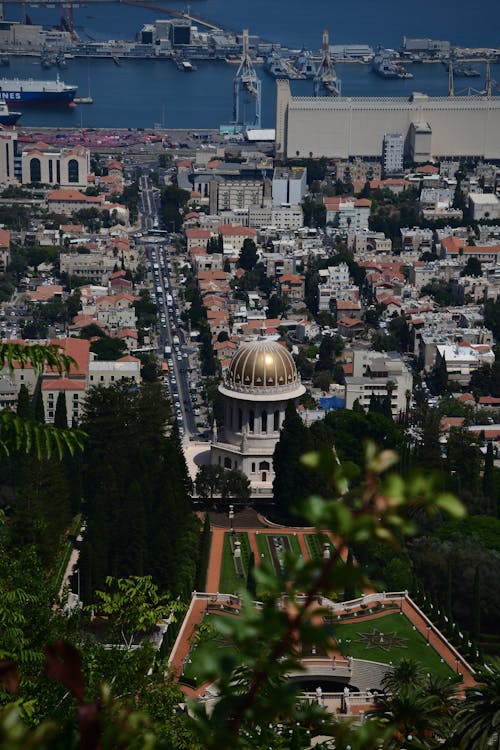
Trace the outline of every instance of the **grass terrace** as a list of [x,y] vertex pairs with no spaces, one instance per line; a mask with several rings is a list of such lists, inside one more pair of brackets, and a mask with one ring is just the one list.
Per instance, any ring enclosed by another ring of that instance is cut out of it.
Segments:
[[248,574],[248,569],[250,554],[250,547],[247,533],[237,533],[235,536],[240,543],[242,565],[245,574],[243,578],[238,576],[236,571],[231,546],[230,533],[225,533],[219,587],[219,593],[233,594],[246,587],[246,581]]
[[[404,614],[392,613],[370,619],[349,623],[338,624],[334,621],[331,627],[339,649],[343,655],[377,662],[397,664],[402,658],[411,658],[420,663],[424,669],[441,676],[447,677],[452,676],[453,671],[442,659],[432,646],[427,644],[426,639],[413,626]],[[431,644],[433,638],[431,634]]]
[[334,546],[332,541],[327,535],[321,534],[314,534],[304,534],[305,542],[310,556],[312,560],[319,560],[323,558],[324,550],[324,544],[328,542],[330,549],[332,557],[334,553]]

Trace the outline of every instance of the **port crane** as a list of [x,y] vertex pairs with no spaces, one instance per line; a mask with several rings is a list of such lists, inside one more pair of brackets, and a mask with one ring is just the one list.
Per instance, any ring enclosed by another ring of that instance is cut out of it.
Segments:
[[[242,36],[242,57],[236,74],[234,79],[233,102],[233,119],[235,124],[240,125],[251,125],[259,129],[261,126],[261,82],[257,75],[249,54],[249,34],[248,29],[244,29]],[[255,112],[253,122],[249,122],[242,110],[243,98],[246,94],[250,95],[250,100],[255,104]]]
[[322,57],[314,78],[314,94],[316,97],[324,94],[332,96],[340,96],[340,82],[337,78],[333,62],[330,55],[329,46],[329,32],[324,28],[322,36]]
[[[491,76],[490,60],[486,61],[485,82],[484,89],[477,89],[469,86],[458,93],[459,95],[476,96],[478,95],[484,97],[490,98],[492,95],[492,90],[494,86],[498,91],[500,88],[498,84]],[[455,94],[453,80],[453,67],[450,62],[449,69],[449,96],[453,97]]]

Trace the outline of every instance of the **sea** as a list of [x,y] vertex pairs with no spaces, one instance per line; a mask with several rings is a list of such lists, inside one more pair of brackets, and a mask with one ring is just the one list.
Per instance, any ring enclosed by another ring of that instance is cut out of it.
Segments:
[[[233,31],[245,28],[265,40],[291,48],[320,49],[322,28],[329,28],[331,44],[359,43],[398,49],[404,36],[443,39],[464,47],[500,47],[500,0],[481,0],[480,8],[473,10],[469,0],[421,0],[417,3],[398,0],[359,0],[354,3],[335,3],[327,0],[190,0],[191,13]],[[234,64],[196,61],[197,69],[191,73],[180,72],[171,61],[123,59],[118,67],[111,59],[75,59],[68,60],[68,68],[60,73],[65,82],[78,85],[78,96],[92,96],[94,104],[63,108],[34,108],[24,110],[21,124],[29,126],[123,128],[216,128],[232,120]],[[342,81],[342,96],[409,96],[414,90],[437,96],[446,96],[448,85],[447,69],[440,64],[415,64],[407,67],[414,79],[382,79],[372,72],[368,65],[354,64],[336,64],[337,75]],[[168,13],[116,2],[82,3],[74,9],[74,27],[82,40],[133,39],[144,23],[152,23],[158,17],[169,18]],[[37,58],[12,58],[11,66],[2,70],[1,76],[43,79],[56,77],[55,69],[43,70]],[[273,127],[275,115],[275,81],[261,66],[256,69],[262,82],[262,127]],[[27,5],[30,21],[50,28],[59,24],[61,10]],[[484,63],[473,64],[482,74],[477,78],[456,78],[455,95],[466,95],[484,87]],[[293,94],[301,96],[312,96],[312,81],[291,81]],[[4,11],[6,20],[21,20],[21,4],[5,4]],[[500,67],[492,65],[493,94],[500,95]],[[168,8],[186,10],[187,4],[169,0]]]

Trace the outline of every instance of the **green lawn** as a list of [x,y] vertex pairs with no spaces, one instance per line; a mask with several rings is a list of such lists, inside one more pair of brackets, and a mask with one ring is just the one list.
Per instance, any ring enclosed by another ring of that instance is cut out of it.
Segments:
[[204,631],[202,636],[197,644],[192,644],[186,663],[184,665],[181,681],[184,681],[192,685],[196,685],[197,677],[199,670],[199,665],[197,665],[197,651],[201,646],[206,647],[207,643],[215,643],[217,647],[225,649],[230,656],[234,651],[234,647],[221,636],[213,629],[213,616],[219,617],[220,613],[214,614],[210,613],[205,615],[202,621],[202,626]]
[[308,550],[312,560],[318,560],[322,558],[324,553],[324,544],[328,542],[331,554],[333,556],[335,548],[331,540],[324,534],[314,534],[305,534],[304,537],[306,544]]
[[233,594],[246,586],[246,575],[248,574],[249,546],[248,535],[245,533],[238,533],[237,538],[241,543],[241,547],[243,567],[245,571],[245,578],[239,578],[236,573],[230,542],[230,536],[227,532],[224,536],[224,541],[221,572],[219,586],[219,593]]
[[[396,664],[403,658],[412,658],[419,662],[425,670],[447,677],[452,675],[452,670],[441,659],[432,646],[428,646],[426,640],[412,625],[405,615],[397,613],[391,613],[377,618],[356,623],[342,624],[333,623],[332,629],[339,648],[344,656],[349,656],[384,663],[391,663]],[[383,634],[396,633],[397,637],[402,639],[401,644],[392,646],[389,650],[364,643],[360,637],[364,634],[372,634],[375,629]]]
[[[58,594],[64,578],[64,577],[74,546],[74,542],[69,540],[68,538],[64,538],[57,556],[51,576],[51,583]],[[72,520],[68,532],[68,536],[77,538],[82,524],[82,514],[77,514]]]

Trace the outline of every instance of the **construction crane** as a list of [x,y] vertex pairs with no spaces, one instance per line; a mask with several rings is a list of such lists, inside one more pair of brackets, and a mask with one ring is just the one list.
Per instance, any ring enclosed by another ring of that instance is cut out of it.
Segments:
[[[256,73],[249,54],[249,36],[248,29],[244,29],[242,36],[242,58],[236,74],[234,80],[233,119],[235,124],[242,125],[250,125],[260,130],[261,124],[261,82]],[[253,121],[249,122],[242,107],[242,100],[246,93],[250,96],[250,101],[254,103],[254,117]]]
[[450,58],[448,69],[448,96],[453,98],[455,94],[454,89],[454,73],[453,64],[451,60]]
[[329,34],[327,29],[324,28],[322,38],[322,57],[314,78],[314,94],[316,97],[324,94],[334,96],[340,96],[340,82],[337,77],[329,49]]
[[61,18],[60,27],[61,29],[69,32],[73,40],[79,39],[74,27],[73,3],[71,0],[66,0],[62,6],[61,11]]

